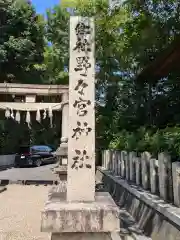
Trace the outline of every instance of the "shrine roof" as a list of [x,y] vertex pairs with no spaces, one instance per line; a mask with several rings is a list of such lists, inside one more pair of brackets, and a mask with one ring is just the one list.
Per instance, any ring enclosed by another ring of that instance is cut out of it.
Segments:
[[180,53],[180,36],[179,36],[163,51],[152,61],[144,68],[136,78],[136,81],[149,81],[150,79],[154,81],[167,76],[170,72],[175,71],[179,69]]
[[14,94],[18,95],[22,94],[43,95],[56,95],[68,92],[69,88],[69,86],[67,85],[48,85],[30,84],[25,84],[7,83],[0,83],[0,94]]

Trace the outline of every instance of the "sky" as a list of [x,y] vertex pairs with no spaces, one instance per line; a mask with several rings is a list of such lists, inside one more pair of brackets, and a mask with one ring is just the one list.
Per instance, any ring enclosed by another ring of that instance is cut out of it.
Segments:
[[47,8],[53,7],[55,4],[59,4],[60,2],[60,0],[31,0],[36,9],[38,13],[44,14],[45,13]]

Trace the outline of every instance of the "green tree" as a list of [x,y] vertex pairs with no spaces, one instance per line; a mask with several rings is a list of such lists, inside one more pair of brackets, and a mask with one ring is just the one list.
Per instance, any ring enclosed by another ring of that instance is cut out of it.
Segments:
[[[96,124],[97,143],[99,147],[107,147],[111,139],[116,139],[116,145],[118,145],[117,135],[126,130],[128,134],[123,133],[123,137],[118,138],[121,140],[127,138],[126,146],[130,149],[135,144],[136,140],[132,133],[139,134],[141,139],[139,149],[144,149],[145,146],[150,149],[148,131],[143,135],[141,129],[150,129],[154,132],[160,128],[179,123],[180,119],[180,115],[178,109],[180,103],[179,90],[179,72],[169,74],[166,79],[162,79],[156,80],[147,78],[145,82],[137,82],[136,77],[141,70],[169,45],[179,32],[180,28],[179,13],[180,3],[176,0],[163,1],[157,0],[140,2],[138,1],[127,0],[117,7],[113,9],[109,9],[109,1],[105,0],[89,1],[74,0],[72,5],[57,6],[48,12],[47,29],[47,39],[51,44],[47,47],[46,54],[46,72],[49,76],[47,79],[53,78],[55,82],[64,82],[64,67],[68,65],[68,24],[70,13],[74,15],[91,16],[95,17],[96,36],[95,38],[96,50],[95,56],[96,60],[96,98],[97,102],[96,115],[97,119]],[[71,8],[67,12],[67,7]]]
[[[117,73],[121,71],[120,64],[121,48],[122,50],[121,28],[128,17],[128,13],[124,7],[120,7],[110,11],[109,4],[107,0],[85,1],[76,0],[71,4],[59,5],[48,11],[47,18],[47,38],[51,45],[46,49],[48,50],[47,57],[47,70],[56,82],[63,82],[62,71],[64,75],[64,71],[63,67],[68,65],[69,52],[68,25],[70,14],[93,17],[95,18],[96,35],[95,40],[96,50],[95,54],[96,62],[96,94],[97,106],[96,111],[97,121],[97,143],[98,147],[107,146],[114,131],[113,117],[117,107],[116,108],[118,90],[118,86],[121,79]],[[60,77],[57,73],[61,73]]]
[[69,20],[70,14],[64,9],[57,5],[52,8],[47,10],[46,31],[45,35],[46,41],[46,45],[44,55],[44,60],[43,64],[38,67],[42,70],[43,70],[44,74],[44,81],[49,83],[60,84],[68,84],[68,80],[69,50]]
[[39,64],[43,61],[44,43],[44,28],[43,24],[42,17],[36,14],[35,10],[29,1],[23,0],[0,0],[0,76],[1,82],[7,81],[8,82],[35,83],[41,82],[40,72],[39,69],[36,69],[35,64]]

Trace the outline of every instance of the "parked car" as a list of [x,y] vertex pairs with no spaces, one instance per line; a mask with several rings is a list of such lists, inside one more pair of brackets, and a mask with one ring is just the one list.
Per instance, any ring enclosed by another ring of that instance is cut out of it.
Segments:
[[18,152],[15,157],[15,165],[16,167],[27,166],[40,166],[44,163],[52,163],[56,161],[56,157],[54,155],[54,149],[51,148],[51,147],[44,145],[35,145],[31,146],[22,146],[20,147]]

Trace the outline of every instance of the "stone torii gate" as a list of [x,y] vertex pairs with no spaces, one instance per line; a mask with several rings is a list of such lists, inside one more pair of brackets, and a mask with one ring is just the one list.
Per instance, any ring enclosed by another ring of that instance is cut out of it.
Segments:
[[[68,129],[69,99],[69,89],[68,85],[41,85],[27,84],[5,83],[0,83],[0,110],[6,111],[8,108],[12,112],[13,110],[21,112],[22,111],[26,111],[32,112],[40,110],[46,110],[51,107],[53,113],[54,110],[62,112],[62,116],[61,133],[60,145],[56,152],[57,156],[61,156],[60,159],[62,159],[62,157],[67,158],[67,151],[68,133]],[[54,102],[45,102],[47,101],[42,102],[42,99],[48,97],[52,97]]]

